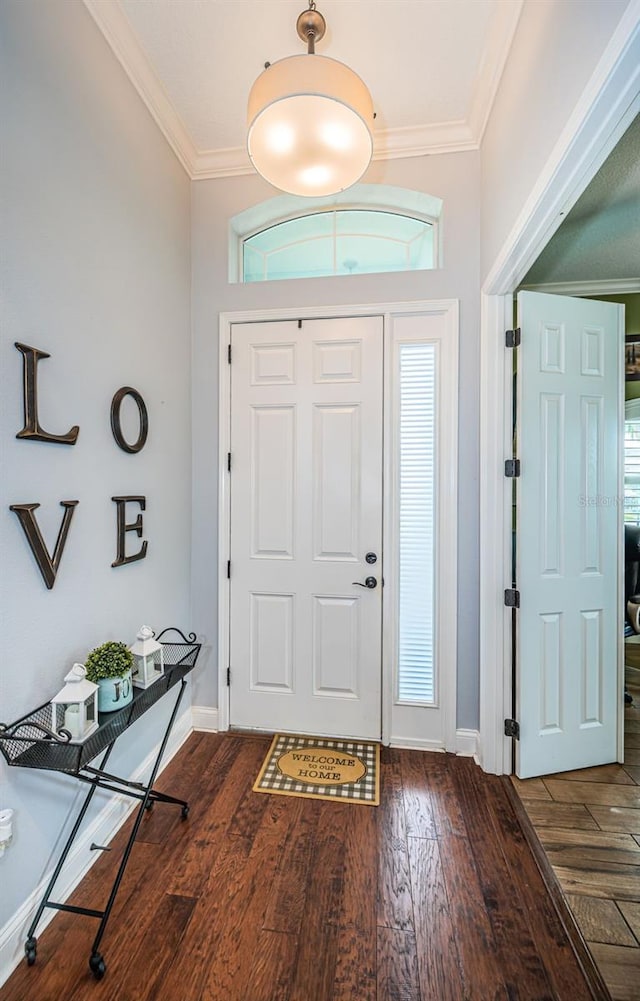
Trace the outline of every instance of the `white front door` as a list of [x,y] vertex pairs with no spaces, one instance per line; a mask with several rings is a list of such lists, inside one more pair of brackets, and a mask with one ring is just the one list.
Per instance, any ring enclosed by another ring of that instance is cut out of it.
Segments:
[[[236,324],[232,325],[231,410],[230,721],[235,726],[313,734],[379,739],[381,735],[382,455],[383,322],[381,317]],[[375,587],[362,587],[368,577]]]
[[619,667],[623,624],[619,557],[622,517],[620,435],[622,425],[623,309],[617,304],[526,292],[518,295],[518,313],[522,336],[518,360],[518,454],[521,460],[517,513],[517,579],[520,597],[516,686],[520,740],[516,742],[516,772],[522,778],[616,761],[618,719],[621,694]]

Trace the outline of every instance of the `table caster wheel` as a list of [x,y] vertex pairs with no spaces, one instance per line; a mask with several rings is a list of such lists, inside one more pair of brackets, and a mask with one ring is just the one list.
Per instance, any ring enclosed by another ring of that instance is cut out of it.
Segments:
[[149,800],[146,805],[145,808],[146,811],[149,812],[153,809],[154,805],[154,801],[153,800]]
[[25,942],[25,954],[29,967],[35,964],[37,952],[37,938],[31,937]]
[[106,972],[106,965],[102,956],[98,953],[91,955],[89,962],[89,966],[96,980],[101,980]]
[[189,807],[188,805],[184,805],[181,810],[181,818],[182,820],[186,820],[189,814]]

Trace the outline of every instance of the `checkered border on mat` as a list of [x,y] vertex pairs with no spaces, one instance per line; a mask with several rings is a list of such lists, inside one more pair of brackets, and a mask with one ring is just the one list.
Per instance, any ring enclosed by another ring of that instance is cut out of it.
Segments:
[[[276,734],[253,788],[257,792],[375,805],[379,804],[380,760],[380,745],[376,743],[311,737],[286,734]],[[317,747],[325,748],[356,756],[363,762],[366,768],[365,775],[355,782],[336,785],[306,783],[285,775],[278,769],[278,760],[281,755],[291,750]]]

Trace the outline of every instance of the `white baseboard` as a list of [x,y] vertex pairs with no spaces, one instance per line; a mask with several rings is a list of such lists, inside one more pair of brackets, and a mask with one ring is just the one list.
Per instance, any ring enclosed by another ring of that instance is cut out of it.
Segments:
[[[479,734],[478,730],[462,729],[457,729],[456,734],[454,751],[457,755],[473,757],[478,762],[479,746]],[[445,748],[440,741],[413,738],[391,737],[390,746],[401,749],[413,749],[434,752],[444,752]]]
[[479,764],[480,740],[479,731],[470,729],[460,728],[456,730],[456,754],[463,756],[472,756]]
[[[135,807],[136,801],[123,796],[114,795],[87,828],[79,834],[56,884],[55,899],[64,903],[101,853],[89,850],[93,842],[102,845],[108,845]],[[44,894],[53,870],[46,874],[38,885],[0,931],[0,987],[24,958],[24,945],[28,928]],[[193,731],[191,710],[188,709],[179,716],[174,726],[160,768],[161,772]],[[157,746],[147,756],[130,777],[134,781],[143,780],[149,773],[158,750]],[[46,907],[36,929],[38,937],[58,912]]]
[[192,722],[193,730],[197,731],[212,732],[217,732],[219,727],[218,708],[211,708],[200,706],[192,706]]
[[398,749],[419,750],[444,753],[445,749],[442,742],[433,740],[415,738],[393,737],[390,738],[390,746]]

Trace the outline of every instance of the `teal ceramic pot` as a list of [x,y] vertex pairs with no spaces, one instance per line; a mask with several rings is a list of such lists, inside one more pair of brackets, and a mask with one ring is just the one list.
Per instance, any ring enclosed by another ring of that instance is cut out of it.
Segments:
[[124,676],[102,679],[98,680],[98,708],[99,714],[118,710],[132,702],[133,694],[132,674],[130,669]]

